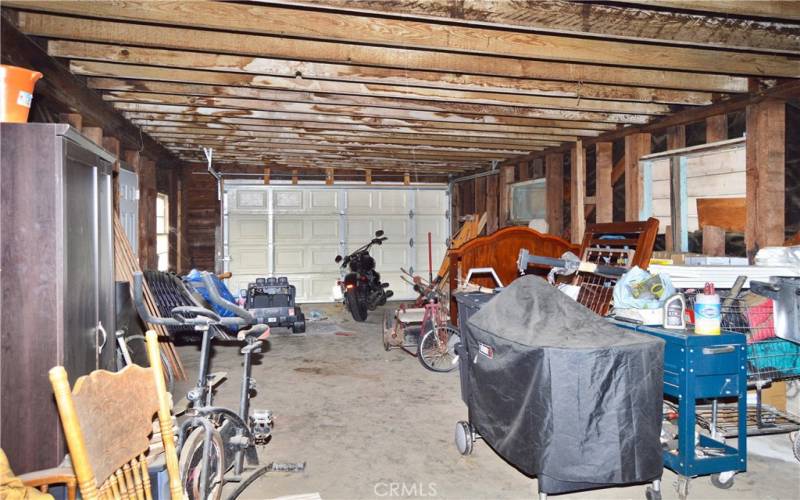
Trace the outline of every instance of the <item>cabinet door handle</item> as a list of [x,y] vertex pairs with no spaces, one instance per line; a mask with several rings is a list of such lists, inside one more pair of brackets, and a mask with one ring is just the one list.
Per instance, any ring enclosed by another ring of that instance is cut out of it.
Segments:
[[704,355],[709,355],[729,353],[735,350],[735,345],[725,345],[726,346],[703,347],[702,351]]

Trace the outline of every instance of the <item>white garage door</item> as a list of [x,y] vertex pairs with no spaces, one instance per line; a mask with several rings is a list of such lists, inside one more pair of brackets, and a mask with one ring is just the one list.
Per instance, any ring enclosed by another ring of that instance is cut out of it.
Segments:
[[249,186],[227,184],[226,189],[226,269],[234,273],[229,284],[232,290],[246,289],[247,283],[261,276],[286,276],[298,288],[298,302],[325,302],[333,300],[333,288],[341,275],[334,260],[336,254],[352,251],[369,241],[377,229],[382,229],[388,239],[383,245],[374,247],[371,253],[384,280],[389,282],[396,298],[411,299],[416,295],[400,278],[400,267],[427,275],[427,233],[432,234],[434,273],[438,269],[445,252],[449,225],[447,212],[448,202],[446,189],[440,188],[419,188],[409,189],[365,187]]

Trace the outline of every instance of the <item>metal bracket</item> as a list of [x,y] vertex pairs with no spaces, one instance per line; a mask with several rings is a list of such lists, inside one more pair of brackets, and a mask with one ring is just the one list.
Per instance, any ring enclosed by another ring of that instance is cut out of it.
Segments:
[[412,249],[414,246],[414,238],[410,238],[409,243],[409,245]]

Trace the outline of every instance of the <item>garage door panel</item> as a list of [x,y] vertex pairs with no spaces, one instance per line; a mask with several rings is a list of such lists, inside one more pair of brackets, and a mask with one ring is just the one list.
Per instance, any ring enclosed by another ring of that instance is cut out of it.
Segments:
[[[433,235],[433,259],[437,269],[445,250],[445,241],[449,228],[446,220],[447,198],[443,190],[429,190],[334,187],[304,188],[272,185],[268,186],[229,187],[227,195],[229,202],[228,219],[229,269],[235,273],[231,283],[234,288],[244,288],[259,276],[286,276],[298,290],[297,300],[301,303],[333,301],[333,289],[340,275],[333,258],[340,252],[340,240],[352,251],[368,242],[377,230],[383,230],[388,239],[383,245],[374,247],[372,254],[376,261],[377,270],[390,285],[397,299],[411,299],[417,295],[401,278],[400,268],[415,267],[417,272],[427,273],[427,232]],[[413,237],[414,247],[408,245]],[[413,209],[414,219],[408,216]]]
[[410,258],[410,248],[407,246],[393,245],[384,245],[372,252],[375,258],[378,270],[399,272],[400,267],[407,268],[411,262]]
[[234,238],[238,242],[247,244],[258,243],[262,243],[266,245],[268,237],[268,227],[265,215],[239,215],[231,220],[229,227],[229,239]]
[[382,213],[409,213],[409,200],[410,192],[402,190],[377,190],[377,196],[378,202],[376,208]]
[[415,212],[418,214],[446,214],[448,209],[447,204],[448,196],[442,196],[442,191],[426,190],[418,190],[415,194]]
[[282,218],[274,221],[274,237],[276,242],[283,243],[297,243],[306,240],[306,233],[303,221],[301,218],[290,218]]
[[254,273],[265,274],[268,269],[268,250],[266,246],[240,246],[238,245],[230,248],[230,269],[233,274],[250,274]]
[[268,193],[262,190],[244,189],[237,189],[232,195],[227,198],[228,204],[228,208],[230,212],[259,212],[266,213],[268,209]]
[[297,273],[306,271],[310,268],[311,256],[310,249],[304,246],[298,246],[285,245],[274,247],[275,269],[276,273]]
[[309,221],[305,221],[311,225],[310,235],[314,242],[328,241],[339,242],[339,222],[338,217],[334,218],[333,217],[329,218],[316,217]]
[[[415,269],[418,273],[427,275],[428,269],[428,251],[427,244],[423,245],[415,246],[417,267]],[[447,249],[442,245],[432,245],[432,260],[433,272],[437,273],[445,255]]]
[[308,190],[307,194],[309,198],[309,210],[316,212],[333,213],[338,212],[339,207],[338,196],[338,190],[327,189],[325,190]]
[[273,209],[277,212],[284,212],[288,211],[297,212],[304,212],[306,207],[304,192],[299,190],[277,189],[272,192],[273,202]]
[[315,247],[310,249],[311,257],[310,256],[311,261],[309,269],[314,272],[330,272],[333,270],[337,269],[338,264],[336,264],[334,259],[338,254],[339,251],[338,246],[327,246]]
[[374,202],[376,193],[374,191],[366,190],[351,190],[346,193],[347,207],[347,214],[368,214],[372,213],[374,206]]

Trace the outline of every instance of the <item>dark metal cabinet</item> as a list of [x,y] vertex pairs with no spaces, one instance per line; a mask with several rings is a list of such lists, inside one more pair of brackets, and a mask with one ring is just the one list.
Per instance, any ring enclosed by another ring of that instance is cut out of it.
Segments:
[[114,369],[114,290],[111,155],[65,124],[1,124],[0,132],[0,445],[8,455],[13,469],[19,473],[58,465],[67,453],[47,371],[58,364],[65,367],[73,384],[76,378],[97,368]]

